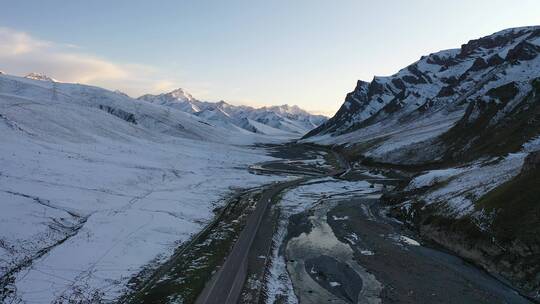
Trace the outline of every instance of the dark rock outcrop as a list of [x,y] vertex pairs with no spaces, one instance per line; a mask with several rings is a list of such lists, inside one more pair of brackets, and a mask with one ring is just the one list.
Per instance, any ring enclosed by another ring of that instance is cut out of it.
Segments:
[[135,118],[135,114],[127,112],[121,109],[110,107],[112,106],[103,105],[99,105],[99,109],[106,111],[106,112],[126,121],[130,123],[137,124],[137,122]]
[[512,82],[489,90],[484,97],[488,97],[494,100],[489,102],[482,99],[477,99],[470,103],[462,119],[453,127],[440,137],[447,147],[445,159],[451,162],[463,162],[486,156],[502,156],[506,154],[519,151],[523,144],[540,134],[540,78],[531,81],[529,93],[517,100],[519,90],[516,84]]

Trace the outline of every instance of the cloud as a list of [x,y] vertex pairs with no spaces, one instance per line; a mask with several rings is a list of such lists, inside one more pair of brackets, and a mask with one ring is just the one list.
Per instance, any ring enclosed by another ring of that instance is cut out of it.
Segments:
[[111,89],[119,89],[131,95],[136,96],[145,93],[157,93],[174,88],[177,79],[164,77],[160,71],[154,67],[136,64],[115,63],[100,57],[82,52],[77,46],[46,41],[34,37],[27,33],[4,27],[0,27],[0,69],[7,73],[17,75],[25,75],[31,72],[44,73],[51,77],[63,82],[71,82],[98,85]]
[[38,40],[33,38],[27,34],[23,32],[16,32],[6,28],[0,28],[0,55],[15,56],[29,53],[33,50],[45,47],[49,44],[47,42]]
[[175,84],[172,82],[167,80],[163,80],[163,81],[156,82],[153,87],[154,90],[157,91],[169,91],[175,88]]

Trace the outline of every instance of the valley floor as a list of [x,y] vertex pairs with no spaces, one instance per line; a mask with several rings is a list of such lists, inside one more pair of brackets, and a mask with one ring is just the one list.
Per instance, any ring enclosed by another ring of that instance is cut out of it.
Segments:
[[297,187],[285,192],[276,207],[280,213],[272,258],[265,282],[266,303],[467,303],[532,303],[507,285],[473,265],[429,242],[425,242],[404,224],[388,216],[388,207],[380,201],[381,194],[392,190],[399,180],[381,175],[376,168],[357,167],[337,176],[316,178],[302,183]]
[[[250,168],[256,174],[286,176],[294,181],[273,192],[277,184],[240,193],[228,203],[229,209],[222,215],[218,224],[207,227],[209,232],[192,240],[188,249],[182,246],[181,255],[164,264],[165,268],[157,271],[149,281],[123,300],[127,303],[167,302],[180,303],[197,303],[446,303],[531,303],[507,285],[471,264],[428,242],[423,241],[402,223],[387,216],[387,210],[380,200],[381,193],[392,189],[399,180],[383,176],[366,168],[347,170],[340,169],[340,161],[328,150],[314,147],[285,145],[271,147],[271,154],[285,159],[261,163]],[[265,213],[258,228],[254,228],[248,223],[261,215],[254,211],[262,206]],[[237,246],[247,231],[255,240],[247,246]],[[244,284],[240,289],[235,287],[237,277]],[[204,278],[202,286],[199,278]]]

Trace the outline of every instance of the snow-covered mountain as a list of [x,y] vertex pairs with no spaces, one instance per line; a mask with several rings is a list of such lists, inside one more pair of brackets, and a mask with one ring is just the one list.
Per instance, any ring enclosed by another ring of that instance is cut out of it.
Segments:
[[335,116],[306,135],[303,141],[339,146],[352,160],[365,165],[381,164],[415,172],[415,176],[398,194],[388,199],[394,206],[394,213],[418,229],[422,235],[474,262],[491,272],[506,278],[532,298],[539,299],[540,281],[539,272],[540,242],[538,238],[540,218],[538,199],[540,184],[538,171],[540,140],[540,25],[504,30],[485,37],[469,41],[458,49],[447,50],[428,55],[389,77],[376,77],[370,82],[359,81],[354,91],[348,94],[344,103]]
[[[522,99],[532,90],[532,81],[540,76],[540,58],[537,56],[540,50],[540,27],[526,27],[505,30],[486,37],[470,41],[458,49],[447,50],[431,54],[388,77],[376,77],[370,82],[359,81],[354,91],[348,94],[343,105],[335,115],[325,123],[308,133],[305,137],[309,141],[332,144],[350,143],[368,143],[371,156],[383,159],[388,152],[413,143],[433,138],[446,132],[462,118],[471,104],[508,104],[506,111],[510,111],[517,101]],[[510,89],[505,96],[496,96],[506,89]],[[479,113],[475,110],[474,117]]]
[[85,303],[112,302],[125,291],[130,279],[150,263],[169,257],[181,242],[186,241],[212,218],[214,208],[224,203],[221,198],[231,193],[233,188],[254,187],[278,178],[249,174],[246,168],[253,163],[272,159],[263,151],[247,145],[255,142],[275,141],[277,137],[252,133],[239,128],[236,132],[211,125],[206,119],[172,108],[130,98],[124,94],[91,86],[54,82],[45,77],[18,77],[0,74],[0,303]]
[[190,94],[182,89],[177,89],[168,93],[154,95],[146,94],[137,99],[153,103],[172,107],[207,119],[217,125],[230,129],[236,127],[252,132],[269,135],[280,134],[288,134],[302,135],[325,122],[327,117],[311,114],[297,106],[292,106],[286,105],[257,108],[246,106],[235,106],[222,101],[216,103],[197,100]]
[[193,98],[190,94],[186,92],[182,89],[177,89],[165,94],[155,95],[147,94],[139,97],[138,99],[161,105],[163,105],[171,107],[176,108],[185,112],[191,113],[195,113],[201,111],[201,110],[198,106],[199,101]]

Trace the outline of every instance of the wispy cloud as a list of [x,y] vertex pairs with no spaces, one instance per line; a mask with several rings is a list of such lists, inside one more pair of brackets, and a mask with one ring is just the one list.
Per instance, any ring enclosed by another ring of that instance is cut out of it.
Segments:
[[31,72],[39,72],[64,82],[72,82],[97,85],[112,89],[119,89],[135,96],[144,93],[153,93],[162,92],[174,88],[179,84],[177,79],[163,77],[162,72],[153,67],[144,65],[128,63],[116,63],[98,56],[82,52],[77,46],[42,40],[27,33],[4,27],[0,27],[0,69],[8,73],[18,75],[24,75]]

